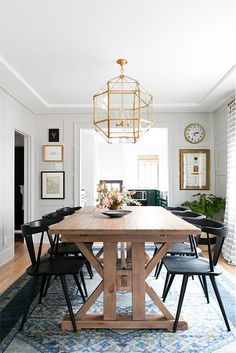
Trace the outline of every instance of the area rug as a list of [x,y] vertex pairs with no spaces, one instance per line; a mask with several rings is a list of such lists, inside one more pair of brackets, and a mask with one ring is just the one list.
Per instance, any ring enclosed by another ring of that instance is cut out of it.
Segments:
[[[231,333],[227,331],[213,293],[210,290],[210,304],[207,303],[197,278],[189,282],[183,306],[182,313],[189,325],[189,330],[173,332],[165,330],[121,330],[99,329],[85,329],[75,332],[60,331],[60,323],[67,309],[59,278],[53,282],[46,297],[40,305],[36,296],[31,308],[31,313],[22,332],[18,332],[21,314],[19,310],[20,303],[19,296],[26,299],[29,285],[29,278],[24,276],[13,285],[1,298],[0,305],[1,310],[5,312],[4,317],[1,321],[1,329],[5,332],[5,336],[0,345],[0,352],[11,353],[57,353],[76,352],[95,353],[106,352],[110,353],[123,352],[133,353],[137,352],[154,353],[196,353],[219,352],[231,352],[230,347],[236,338],[235,331],[235,299],[233,295],[236,286],[223,274],[218,280],[220,289],[232,330]],[[166,301],[169,309],[175,314],[181,279],[177,277],[174,282]],[[131,313],[131,297],[129,292],[118,292],[117,296],[119,313]],[[83,304],[72,280],[68,280],[74,312]],[[163,287],[164,270],[158,281],[151,274],[148,280],[149,284],[160,294]],[[100,276],[96,273],[92,281],[87,274],[86,279],[88,290],[90,294],[100,280]],[[146,300],[146,312],[151,313],[158,313],[157,309],[147,295]],[[89,312],[102,311],[102,297],[101,295]],[[5,317],[7,307],[10,311],[9,319],[15,316],[15,323]],[[14,308],[14,299],[18,306]]]

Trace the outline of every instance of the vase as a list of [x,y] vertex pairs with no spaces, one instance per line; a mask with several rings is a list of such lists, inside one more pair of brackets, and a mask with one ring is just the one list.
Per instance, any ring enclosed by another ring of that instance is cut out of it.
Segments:
[[120,203],[116,203],[112,204],[109,208],[108,206],[109,210],[117,210],[122,208],[122,204]]

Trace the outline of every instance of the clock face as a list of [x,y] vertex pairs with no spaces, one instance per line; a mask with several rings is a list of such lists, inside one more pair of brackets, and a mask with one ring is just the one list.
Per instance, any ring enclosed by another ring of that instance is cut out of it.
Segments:
[[184,135],[186,140],[191,143],[195,144],[200,142],[204,139],[205,133],[204,129],[200,124],[194,123],[189,125],[185,128]]

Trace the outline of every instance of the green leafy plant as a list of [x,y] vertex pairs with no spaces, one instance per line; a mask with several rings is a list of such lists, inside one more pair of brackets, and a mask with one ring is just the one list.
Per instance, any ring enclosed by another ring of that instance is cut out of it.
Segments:
[[196,198],[198,198],[193,201],[186,201],[181,205],[187,207],[196,212],[202,213],[203,214],[210,218],[223,220],[223,218],[222,214],[225,209],[225,205],[226,203],[225,198],[219,197],[212,194],[205,194],[199,193],[192,196]]

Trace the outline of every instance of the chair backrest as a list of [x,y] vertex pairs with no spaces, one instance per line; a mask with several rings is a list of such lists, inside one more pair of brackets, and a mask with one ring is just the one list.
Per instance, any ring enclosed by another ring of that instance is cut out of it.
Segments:
[[42,219],[45,219],[47,222],[47,224],[52,225],[58,223],[64,219],[64,215],[60,212],[56,211],[54,212],[53,212],[46,214],[42,216]]
[[[56,211],[43,215],[42,218],[46,221],[49,226],[54,224],[58,223],[64,219],[64,216],[62,212]],[[52,235],[47,232],[48,237],[51,247],[55,245],[54,242]]]
[[212,253],[210,245],[211,245],[211,239],[209,235],[213,236],[213,239],[215,239],[215,245],[212,256],[212,265],[216,266],[221,253],[222,248],[224,243],[224,241],[227,235],[227,228],[225,224],[219,221],[214,220],[210,219],[205,219],[205,223],[204,221],[201,230],[207,234],[207,238],[208,252]]
[[72,207],[72,208],[74,211],[75,212],[81,209],[83,207],[81,206],[75,206],[77,207]]
[[[40,219],[21,225],[22,234],[26,241],[26,243],[28,251],[31,261],[33,267],[34,267],[35,271],[37,271],[39,264],[41,256],[42,248],[44,234],[45,230],[47,233],[49,224],[48,224],[47,220],[43,219]],[[41,233],[40,241],[38,251],[36,251],[33,240],[33,235],[37,234]]]
[[183,211],[190,210],[186,208],[181,206],[171,207],[167,206],[169,207],[165,207],[167,210],[172,211]]
[[75,212],[75,210],[71,207],[65,207],[61,208],[55,211],[60,213],[63,214],[64,217],[70,215],[74,214]]
[[58,211],[54,211],[56,212],[53,212],[43,215],[42,218],[47,220],[48,224],[53,225],[51,224],[55,224],[59,222],[64,219],[64,215],[60,212]]
[[[214,270],[214,266],[216,266],[221,252],[224,241],[227,235],[227,228],[224,223],[208,218],[201,218],[203,219],[196,218],[192,218],[191,223],[196,225],[197,226],[201,229],[201,232],[206,233],[206,237],[204,237],[202,233],[198,240],[198,245],[207,245],[208,251],[208,255],[210,263],[211,270],[213,271]],[[210,246],[214,244],[215,245],[213,249]]]
[[184,219],[187,218],[200,218],[198,219],[206,218],[206,216],[200,213],[191,211],[190,210],[186,210],[184,211],[171,211],[174,215],[178,216]]

